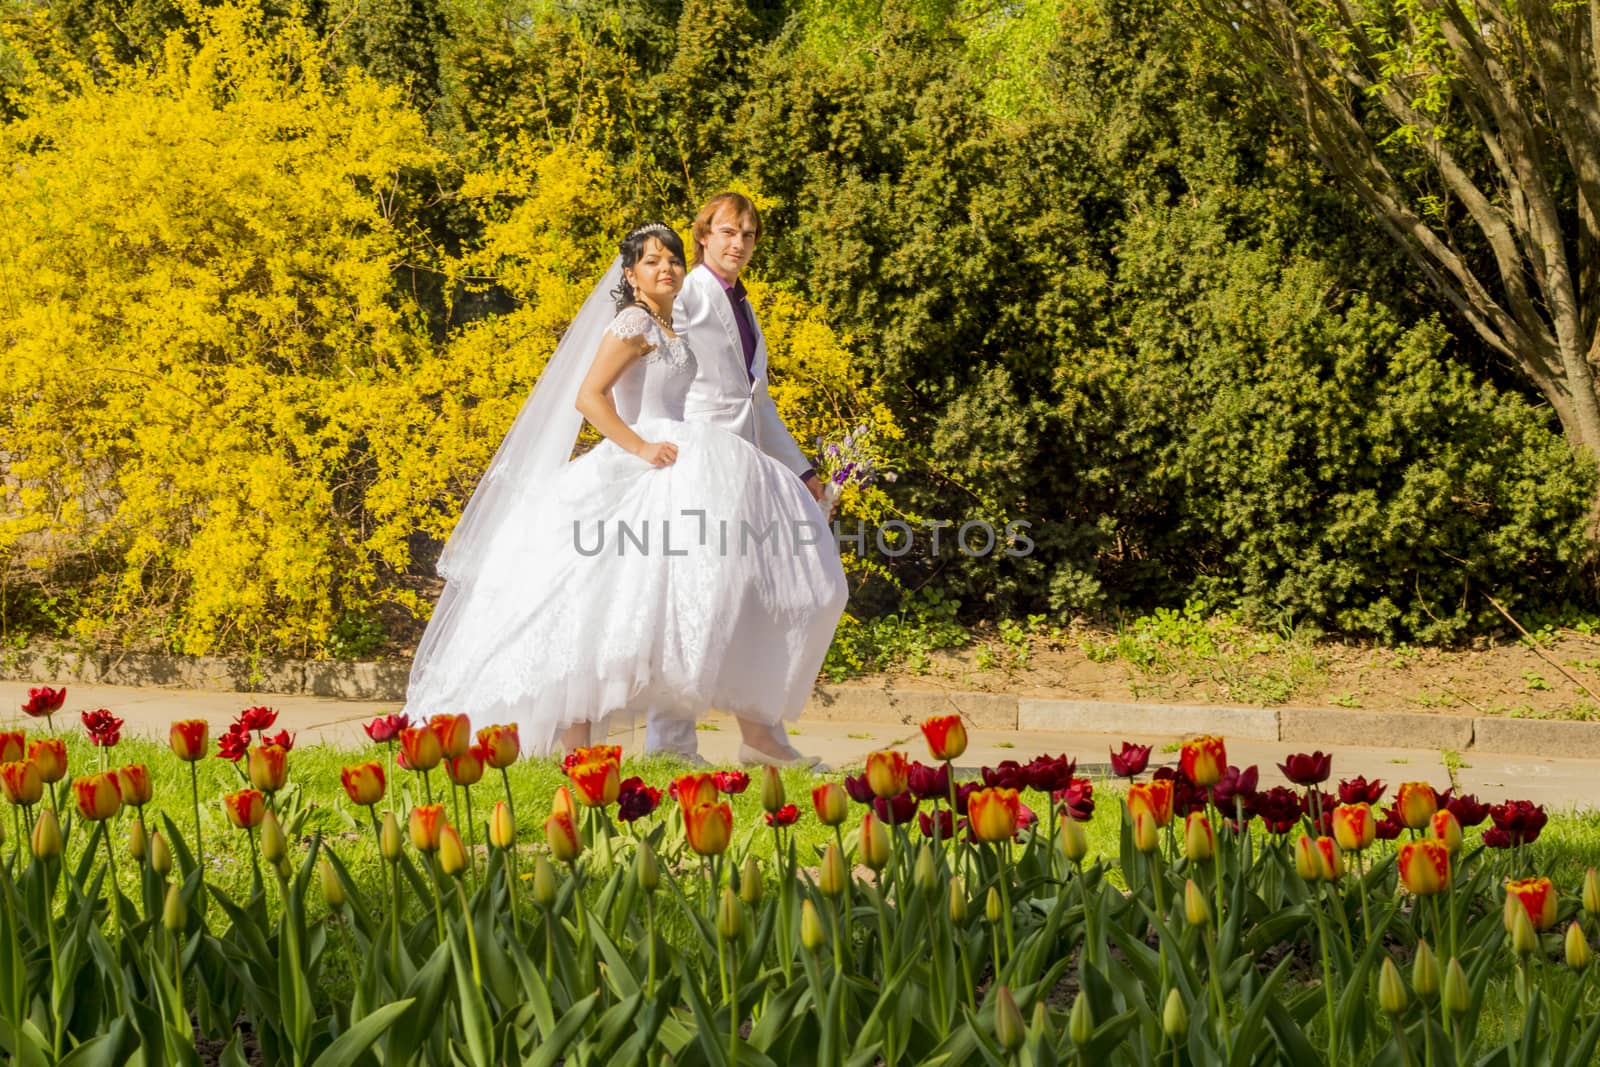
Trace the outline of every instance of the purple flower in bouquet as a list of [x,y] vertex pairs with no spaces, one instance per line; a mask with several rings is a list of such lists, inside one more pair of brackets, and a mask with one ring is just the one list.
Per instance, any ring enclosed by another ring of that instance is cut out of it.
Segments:
[[869,486],[880,478],[891,482],[895,480],[894,472],[879,472],[876,458],[870,449],[871,427],[863,423],[837,443],[825,443],[820,437],[817,442],[818,455],[815,465],[818,475],[824,482],[824,505],[830,508],[850,485]]

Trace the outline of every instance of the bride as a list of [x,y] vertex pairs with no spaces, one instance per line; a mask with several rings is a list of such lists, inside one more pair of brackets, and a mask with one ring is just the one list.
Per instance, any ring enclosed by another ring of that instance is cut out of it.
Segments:
[[[685,277],[684,245],[671,227],[652,222],[626,235],[617,260],[585,303],[483,477],[438,563],[447,585],[412,662],[407,713],[467,712],[478,722],[515,722],[525,745],[539,753],[582,747],[648,708],[657,716],[692,721],[714,706],[739,718],[744,762],[813,764],[789,746],[780,725],[804,707],[845,603],[848,587],[822,508],[791,471],[734,433],[685,415],[685,400],[696,377],[696,355],[674,328],[671,310]],[[571,455],[585,418],[605,439],[579,458]]]

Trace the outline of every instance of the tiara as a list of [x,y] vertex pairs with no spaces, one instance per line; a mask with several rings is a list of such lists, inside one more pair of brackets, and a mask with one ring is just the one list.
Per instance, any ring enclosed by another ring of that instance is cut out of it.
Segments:
[[653,233],[675,235],[675,231],[663,223],[657,222],[651,222],[640,226],[626,235],[625,240],[629,240],[642,235]]

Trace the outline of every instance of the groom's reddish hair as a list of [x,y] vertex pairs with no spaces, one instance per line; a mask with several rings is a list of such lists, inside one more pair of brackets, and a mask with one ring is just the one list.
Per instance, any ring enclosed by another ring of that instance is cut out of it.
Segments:
[[757,240],[761,237],[762,229],[759,214],[753,202],[745,195],[735,192],[724,192],[711,197],[700,210],[693,222],[692,233],[695,249],[693,266],[703,262],[705,242],[711,231],[712,222],[722,208],[731,207],[740,218],[747,218],[753,225]]

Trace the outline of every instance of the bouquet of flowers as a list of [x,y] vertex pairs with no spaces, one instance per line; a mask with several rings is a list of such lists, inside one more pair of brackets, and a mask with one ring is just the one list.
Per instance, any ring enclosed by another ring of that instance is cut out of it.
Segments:
[[845,489],[852,484],[867,487],[880,478],[888,482],[894,482],[897,476],[892,472],[880,472],[875,458],[870,449],[871,427],[864,424],[844,436],[841,442],[826,444],[822,438],[817,439],[818,458],[815,466],[824,483],[823,507],[830,511]]

